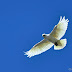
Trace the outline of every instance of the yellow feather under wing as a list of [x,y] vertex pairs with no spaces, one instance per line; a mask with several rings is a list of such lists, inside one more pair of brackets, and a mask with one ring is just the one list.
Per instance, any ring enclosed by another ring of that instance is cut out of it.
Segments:
[[50,49],[53,45],[54,44],[44,39],[38,43],[37,44],[33,46],[34,47],[29,50],[30,51],[25,52],[25,55],[29,55],[26,57],[30,57],[29,58],[35,55],[41,54],[42,53]]

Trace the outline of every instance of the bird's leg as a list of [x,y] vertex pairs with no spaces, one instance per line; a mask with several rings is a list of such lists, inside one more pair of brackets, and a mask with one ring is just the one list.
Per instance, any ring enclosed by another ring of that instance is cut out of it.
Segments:
[[53,43],[57,46],[58,46],[58,43],[57,42]]

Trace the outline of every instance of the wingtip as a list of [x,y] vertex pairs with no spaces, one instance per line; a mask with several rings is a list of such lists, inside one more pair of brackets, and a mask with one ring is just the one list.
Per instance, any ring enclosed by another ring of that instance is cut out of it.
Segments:
[[66,18],[66,22],[69,22],[68,18],[67,20]]
[[62,18],[65,19],[65,16]]
[[32,57],[29,52],[29,51],[25,52],[24,51],[24,55],[27,55],[28,58],[31,58]]
[[62,16],[60,16],[60,22],[62,20]]
[[58,22],[67,22],[68,24],[69,20],[68,20],[67,18],[66,20],[64,15],[62,19],[62,16],[60,16],[60,21]]

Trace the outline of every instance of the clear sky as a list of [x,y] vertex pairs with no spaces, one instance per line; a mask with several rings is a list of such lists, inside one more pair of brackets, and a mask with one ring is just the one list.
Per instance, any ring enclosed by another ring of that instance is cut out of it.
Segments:
[[[0,0],[0,72],[72,72],[68,69],[71,68],[72,68],[72,0]],[[67,43],[66,47],[62,50],[58,51],[56,51],[52,48],[55,48],[53,47],[49,50],[39,55],[35,56],[31,58],[27,58],[24,54],[23,51],[27,51],[32,48],[32,46],[38,42],[43,39],[42,34],[43,33],[50,33],[54,26],[58,23],[60,16],[66,16],[66,18],[68,18],[70,22],[69,23],[68,28],[65,35],[64,34],[63,38],[67,38]]]

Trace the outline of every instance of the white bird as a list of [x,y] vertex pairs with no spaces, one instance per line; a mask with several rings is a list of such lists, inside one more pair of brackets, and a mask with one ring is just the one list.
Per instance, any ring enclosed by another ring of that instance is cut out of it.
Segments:
[[[65,19],[65,15],[62,20],[62,16],[60,17],[60,20],[59,23],[57,25],[55,25],[54,29],[52,31],[50,34],[42,34],[42,35],[44,39],[38,43],[33,46],[29,51],[26,52],[26,51],[24,55],[29,55],[27,57],[29,57],[29,58],[33,56],[40,54],[48,50],[54,45],[54,50],[60,50],[63,49],[66,46],[66,43],[67,43],[67,39],[61,39],[63,37],[67,29],[68,23],[70,21],[68,19]],[[61,39],[61,40],[60,39]]]

